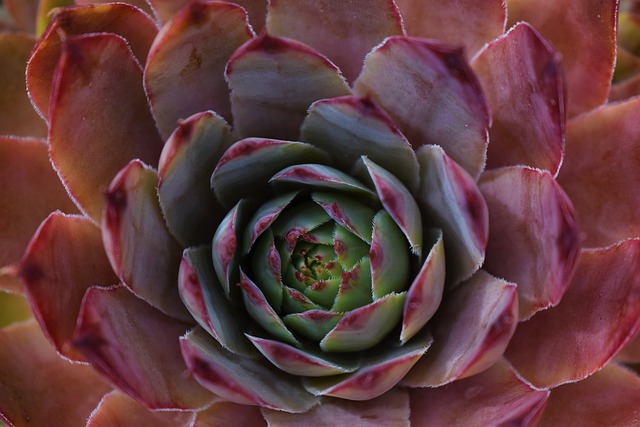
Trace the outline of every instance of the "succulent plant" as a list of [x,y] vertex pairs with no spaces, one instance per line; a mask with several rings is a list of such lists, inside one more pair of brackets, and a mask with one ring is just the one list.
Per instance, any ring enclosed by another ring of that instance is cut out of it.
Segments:
[[635,188],[640,181],[640,109],[637,49],[638,4],[613,0],[457,0],[448,2],[407,0],[297,0],[179,1],[5,0],[0,9],[0,264],[0,309],[11,310],[0,332],[0,418],[9,425],[83,425],[251,426],[348,425],[359,426],[628,425],[640,418],[640,379],[632,369],[640,358],[640,234]]

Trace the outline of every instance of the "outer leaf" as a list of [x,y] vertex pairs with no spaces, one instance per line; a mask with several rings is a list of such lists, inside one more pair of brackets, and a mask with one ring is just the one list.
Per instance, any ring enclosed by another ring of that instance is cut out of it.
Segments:
[[93,5],[61,9],[56,9],[49,26],[38,42],[27,67],[27,85],[30,97],[37,111],[46,119],[50,119],[50,106],[52,90],[55,86],[55,72],[64,46],[64,40],[70,36],[94,33],[111,33],[119,35],[126,39],[135,57],[140,63],[144,63],[153,40],[157,33],[157,29],[153,21],[144,13],[136,8],[124,3]]
[[553,427],[574,424],[586,427],[596,427],[604,425],[613,426],[626,426],[633,425],[640,417],[640,409],[637,404],[640,394],[640,380],[636,374],[614,364],[610,364],[585,380],[559,387],[552,390],[549,402],[541,420],[541,425]]
[[190,327],[186,323],[170,318],[130,293],[126,288],[120,286],[108,289],[92,288],[85,294],[76,330],[74,343],[92,364],[94,368],[107,377],[113,384],[151,409],[200,409],[212,400],[212,396],[195,382],[193,378],[185,375],[185,368],[178,345],[178,338]]
[[179,298],[178,291],[176,286],[182,249],[166,228],[158,202],[156,193],[157,177],[156,173],[135,159],[114,178],[106,194],[106,208],[102,223],[102,238],[111,265],[122,281],[131,291],[165,313],[189,322],[191,317]]
[[[162,144],[148,110],[141,83],[141,70],[129,50],[124,39],[113,34],[69,37],[66,41],[57,71],[52,98],[49,137],[51,159],[62,180],[81,209],[97,222],[101,219],[104,200],[101,190],[107,187],[116,173],[135,157],[151,165],[157,165]],[[91,150],[86,149],[87,141],[91,141]]]
[[567,149],[564,164],[558,179],[575,206],[580,223],[586,233],[584,245],[590,247],[610,245],[623,239],[640,235],[640,222],[637,214],[640,203],[640,193],[631,190],[640,180],[640,168],[638,168],[638,156],[640,156],[640,125],[635,119],[640,112],[640,99],[633,99],[628,101],[610,105],[586,114],[570,122],[567,129]]
[[34,45],[34,40],[28,36],[13,34],[0,34],[0,111],[4,112],[0,116],[0,135],[8,135],[46,137],[46,126],[34,110],[26,93],[24,80],[25,66]]
[[247,405],[254,405],[291,412],[305,412],[318,403],[318,399],[306,392],[300,385],[298,379],[271,368],[255,360],[247,358],[238,358],[233,354],[225,350],[200,329],[191,330],[186,336],[181,338],[181,349],[188,366],[200,383],[218,395],[230,401]]
[[483,264],[488,236],[489,223],[487,205],[473,179],[437,146],[425,146],[419,150],[418,155],[421,171],[420,189],[416,197],[424,215],[434,225],[443,230],[445,250],[447,257],[447,282],[451,287],[470,277]]
[[[510,22],[526,21],[533,25],[561,54],[568,84],[568,115],[571,117],[605,103],[608,95],[615,59],[616,29],[618,0],[588,0],[577,2],[565,0],[543,0],[535,2],[524,0],[508,0],[507,5]],[[586,27],[590,31],[583,31]]]
[[18,261],[23,254],[31,238],[41,222],[51,212],[57,209],[70,213],[76,212],[75,207],[69,198],[49,162],[46,142],[35,140],[0,137],[0,209],[3,225],[0,229],[0,287],[10,286],[17,291],[21,288],[13,277],[12,269],[1,268]]
[[158,177],[158,195],[164,218],[171,233],[183,246],[191,246],[199,243],[210,242],[216,227],[222,218],[223,209],[216,201],[210,189],[209,180],[216,163],[224,151],[232,142],[231,129],[223,120],[212,111],[197,114],[182,122],[171,136],[164,147],[160,159]]
[[558,304],[570,283],[575,267],[580,247],[580,233],[573,208],[570,201],[549,172],[522,167],[511,167],[483,173],[480,187],[489,208],[490,230],[486,260],[483,268],[495,275],[518,284],[520,320],[530,318],[536,312]]
[[495,278],[480,270],[467,282],[448,295],[434,320],[433,329],[434,343],[428,354],[417,363],[402,383],[412,387],[440,386],[485,370],[498,361],[505,350],[516,328],[518,307],[517,302],[516,285]]
[[469,58],[486,43],[500,35],[504,30],[506,22],[506,6],[504,0],[450,0],[446,2],[435,0],[395,0],[403,16],[403,23],[408,35],[436,39],[455,46],[464,46],[466,54]]
[[359,74],[365,55],[386,37],[390,36],[403,35],[402,18],[394,2],[389,0],[348,0],[325,0],[321,1],[303,0],[270,0],[267,18],[267,31],[271,34],[296,39],[310,46],[326,56],[338,66],[349,81],[353,81]]
[[82,355],[70,346],[82,299],[87,289],[94,285],[108,286],[116,284],[118,280],[112,270],[102,245],[100,230],[85,217],[67,216],[59,212],[54,212],[43,222],[31,242],[20,264],[20,275],[36,317],[47,337],[61,354],[74,360],[83,360]]
[[225,65],[235,50],[252,37],[253,33],[248,24],[246,12],[235,4],[223,2],[192,1],[169,21],[162,29],[154,41],[144,73],[145,86],[156,122],[163,138],[167,138],[178,124],[179,120],[205,110],[213,110],[230,122],[231,117],[228,88],[224,76]]
[[350,171],[355,163],[364,155],[397,177],[413,192],[417,186],[419,167],[412,147],[387,114],[368,98],[352,97],[341,97],[314,102],[311,106],[302,126],[301,135],[302,140],[323,149],[332,155],[333,159],[343,170]]
[[561,302],[558,306],[540,313],[519,326],[505,354],[518,371],[534,385],[540,387],[550,387],[582,379],[606,365],[633,336],[640,323],[640,239],[629,239],[611,247],[583,251],[579,259],[575,276]]
[[148,409],[143,405],[125,394],[115,390],[110,393],[106,394],[92,413],[86,425],[88,427],[119,427],[152,425],[155,427],[175,427],[180,426],[185,427],[190,425],[191,413],[183,411],[178,412],[170,411],[152,411]]
[[354,84],[354,91],[360,96],[369,96],[386,110],[416,149],[425,144],[438,144],[474,177],[478,176],[484,167],[490,117],[479,83],[463,57],[460,49],[453,49],[432,41],[403,37],[391,37],[373,50],[366,60],[363,71]]
[[0,384],[0,418],[13,426],[40,425],[82,425],[104,393],[108,392],[110,388],[90,367],[69,363],[58,356],[47,341],[35,322],[27,322],[0,329],[0,376],[3,380]]
[[356,427],[410,427],[409,417],[410,411],[408,395],[407,391],[396,388],[377,398],[360,402],[337,399],[327,399],[304,414],[289,414],[284,412],[265,409],[263,413],[270,426],[281,427],[298,427],[302,425],[312,425],[316,427],[333,427],[337,419],[344,425]]
[[372,242],[368,252],[371,262],[372,289],[374,298],[380,298],[392,292],[400,292],[407,289],[409,277],[409,252],[406,246],[406,240],[390,215],[385,211],[380,211],[374,218],[373,223]]
[[[503,361],[501,361],[489,369],[477,375],[437,388],[420,388],[411,390],[411,425],[415,427],[439,426],[464,427],[471,425],[507,425],[532,426],[549,398],[549,391],[535,389],[519,378],[515,370]],[[574,396],[575,400],[580,400],[581,396]]]
[[267,427],[267,424],[260,411],[260,407],[243,405],[226,401],[221,399],[214,402],[210,407],[205,410],[195,414],[192,424],[188,427],[235,427],[240,426],[263,427]]
[[474,59],[472,66],[484,88],[493,121],[489,133],[490,143],[488,149],[487,167],[492,168],[510,165],[525,165],[548,170],[557,175],[562,160],[564,145],[565,113],[564,82],[560,57],[544,38],[529,24],[519,23],[503,37],[490,44]]
[[311,48],[292,40],[274,37],[264,33],[244,45],[234,53],[227,65],[226,74],[231,92],[231,106],[234,119],[234,127],[242,137],[257,136],[294,140],[298,138],[300,126],[309,107],[315,100],[350,94],[349,88],[335,66]]

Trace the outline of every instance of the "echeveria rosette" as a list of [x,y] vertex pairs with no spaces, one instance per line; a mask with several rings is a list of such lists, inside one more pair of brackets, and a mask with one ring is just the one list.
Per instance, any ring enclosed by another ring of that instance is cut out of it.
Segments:
[[[37,320],[0,330],[0,414],[9,424],[48,423],[79,425],[102,426],[123,422],[160,425],[310,425],[330,422],[358,425],[562,425],[573,423],[626,425],[637,416],[640,380],[619,364],[640,361],[636,336],[640,317],[636,196],[624,190],[638,185],[638,100],[605,105],[606,100],[633,96],[635,3],[622,4],[616,85],[610,90],[616,43],[617,1],[465,1],[269,1],[226,2],[138,0],[128,2],[5,0],[10,15],[1,28],[41,35],[0,33],[3,66],[0,77],[0,152],[1,214],[0,285],[27,298]],[[53,387],[66,391],[54,399],[43,391]],[[23,87],[26,60],[28,97]]]

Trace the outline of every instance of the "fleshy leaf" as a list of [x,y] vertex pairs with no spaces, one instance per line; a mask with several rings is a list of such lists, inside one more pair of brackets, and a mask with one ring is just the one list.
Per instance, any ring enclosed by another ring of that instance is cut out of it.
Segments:
[[[370,255],[370,246],[360,238],[343,227],[333,223],[335,229],[333,247],[338,260],[345,270],[350,270],[360,261],[366,256]],[[375,222],[374,224],[374,234],[375,232]],[[376,237],[375,233],[373,236]]]
[[39,0],[4,0],[4,7],[18,28],[24,32],[35,33],[37,12]]
[[424,146],[417,153],[421,169],[421,184],[416,199],[422,209],[423,215],[428,217],[431,223],[443,230],[445,250],[447,257],[447,285],[453,286],[470,277],[483,263],[488,236],[489,220],[487,206],[474,180],[438,146]]
[[[325,163],[329,158],[324,151],[306,143],[279,140],[256,138],[247,138],[233,144],[223,155],[216,167],[211,178],[211,186],[219,200],[226,206],[231,206],[244,197],[265,197],[269,192],[268,180],[276,173],[286,167],[297,164],[311,162]],[[251,173],[247,174],[248,169]]]
[[266,409],[262,411],[270,426],[285,427],[298,427],[303,425],[328,426],[331,420],[340,420],[340,423],[346,426],[369,427],[410,427],[409,420],[410,412],[408,394],[406,390],[396,388],[375,399],[363,401],[352,401],[341,399],[327,399],[304,414],[292,414]]
[[150,304],[167,314],[186,321],[192,320],[179,297],[176,285],[182,249],[167,230],[158,201],[156,192],[157,180],[157,173],[139,161],[134,160],[115,177],[106,194],[106,208],[102,223],[102,237],[107,255],[115,272],[129,289]]
[[369,176],[373,183],[383,206],[397,225],[403,232],[410,244],[412,252],[420,257],[422,253],[422,220],[420,211],[412,195],[406,187],[394,176],[389,172],[368,159],[363,157],[363,161],[367,169]]
[[[549,391],[535,389],[519,378],[517,373],[504,360],[499,362],[480,374],[436,388],[417,388],[411,390],[411,426],[418,427],[438,426],[465,427],[471,425],[502,426],[511,425],[526,426],[533,425],[533,420],[539,416],[549,396]],[[574,395],[579,402],[582,396]],[[574,425],[570,421],[567,425]]]
[[141,426],[167,427],[184,426],[190,425],[191,413],[184,411],[151,411],[143,405],[125,394],[115,390],[104,396],[91,415],[86,425],[88,427]]
[[640,179],[640,170],[637,159],[640,152],[640,125],[636,119],[640,113],[640,99],[635,98],[625,102],[612,104],[580,116],[569,122],[567,129],[567,146],[565,158],[558,180],[572,201],[578,215],[579,222],[586,235],[584,245],[588,247],[605,246],[615,243],[623,239],[640,235],[640,222],[637,215],[640,204],[640,193],[631,190]]
[[330,221],[330,217],[322,208],[310,201],[306,201],[284,212],[274,223],[271,229],[276,237],[281,238],[286,245],[288,254],[292,254],[299,239],[308,232]]
[[20,274],[35,314],[43,330],[58,351],[64,356],[74,360],[83,360],[82,356],[70,346],[82,299],[87,289],[94,285],[109,286],[118,283],[118,279],[113,272],[104,251],[99,228],[85,217],[68,216],[56,211],[43,222],[29,245],[20,265]]
[[24,81],[25,67],[34,44],[33,38],[24,35],[12,34],[0,34],[0,111],[4,112],[0,116],[0,135],[30,136],[41,138],[47,135],[46,125],[34,110],[27,95]]
[[[510,23],[525,21],[533,25],[561,54],[563,66],[567,79],[567,110],[570,117],[595,108],[606,102],[609,91],[615,58],[616,30],[618,0],[586,0],[578,2],[567,0],[543,0],[532,2],[525,0],[507,0],[507,6]],[[588,32],[583,30],[589,28]]]
[[196,409],[204,407],[214,397],[205,390],[190,376],[185,375],[186,368],[181,356],[179,346],[179,337],[189,328],[188,324],[167,316],[133,295],[125,287],[120,286],[109,289],[92,288],[87,291],[83,301],[75,333],[74,345],[81,351],[94,367],[120,389],[152,409]]
[[9,269],[2,271],[3,267],[17,262],[23,254],[31,238],[42,221],[53,211],[59,209],[68,213],[75,213],[76,209],[66,193],[57,176],[51,167],[47,152],[47,144],[43,141],[27,139],[0,137],[0,209],[3,225],[0,230],[0,282],[3,286],[12,281]]
[[200,246],[186,249],[183,254],[178,281],[178,288],[182,299],[196,321],[226,349],[238,354],[247,355],[253,355],[255,352],[242,333],[247,325],[244,311],[240,309],[228,301],[215,275],[210,258],[211,251],[209,246]]
[[640,239],[631,239],[607,248],[585,250],[581,253],[574,278],[559,305],[539,313],[531,319],[520,324],[505,355],[522,376],[538,387],[553,387],[557,385],[583,379],[607,364],[634,334],[640,323]]
[[375,212],[368,206],[353,200],[354,199],[343,194],[319,192],[314,192],[311,196],[314,202],[321,206],[334,221],[343,227],[355,234],[367,243],[371,244],[372,227],[372,223]]
[[[52,93],[55,86],[55,78],[56,66],[61,57],[66,39],[71,36],[76,35],[102,33],[110,33],[118,35],[124,38],[138,62],[144,64],[153,40],[157,33],[157,29],[152,19],[140,10],[127,4],[121,3],[113,3],[60,9],[55,9],[49,27],[37,43],[27,67],[27,85],[30,97],[35,107],[45,119],[49,119],[50,115],[49,111]],[[113,64],[121,64],[114,57]],[[125,95],[133,97],[133,92]],[[122,95],[121,100],[127,99]]]
[[308,376],[325,376],[342,374],[351,372],[357,369],[359,364],[351,358],[342,360],[338,360],[336,357],[328,358],[326,354],[318,352],[313,352],[296,348],[278,341],[247,335],[247,336],[260,352],[272,363],[280,369],[293,375]]
[[309,0],[280,0],[271,2],[268,10],[266,27],[269,34],[295,39],[308,45],[325,55],[338,66],[348,80],[353,81],[359,74],[366,54],[386,37],[390,36],[403,35],[402,18],[394,2],[389,0],[359,0],[346,2],[341,0],[332,0],[320,2]]
[[492,274],[518,284],[520,320],[527,319],[537,312],[559,303],[572,278],[580,247],[580,232],[571,202],[549,172],[523,167],[510,167],[487,172],[482,177],[480,187],[489,210],[490,230],[486,259],[483,268]]
[[517,322],[518,303],[515,285],[493,277],[480,269],[474,276],[447,296],[433,321],[433,329],[434,343],[427,355],[418,362],[404,380],[403,384],[411,387],[440,386],[485,370],[495,363],[503,354],[516,328]]
[[405,301],[406,293],[390,294],[367,305],[353,310],[346,314],[321,342],[320,346],[322,350],[340,352],[365,350],[380,342],[398,323],[402,316],[402,309]]
[[[371,263],[368,257],[365,257],[349,271],[342,272],[338,293],[331,308],[331,311],[340,312],[345,312],[353,310],[373,302],[371,270]],[[389,307],[393,305],[388,301],[385,306]],[[372,337],[363,337],[364,341]],[[376,309],[370,309],[371,313]]]
[[301,312],[311,310],[317,310],[322,308],[308,298],[301,292],[293,288],[285,287],[283,289],[283,309],[285,312],[292,313]]
[[560,57],[546,41],[529,24],[519,23],[504,36],[485,47],[473,61],[472,66],[482,84],[493,119],[489,134],[490,142],[487,155],[487,168],[493,168],[510,165],[526,165],[551,171],[554,175],[558,172],[562,159],[564,146],[565,114],[564,84]]
[[407,242],[400,229],[387,211],[381,211],[374,217],[373,224],[372,241],[369,253],[371,264],[372,288],[374,298],[378,299],[392,292],[400,292],[407,289],[410,263]]
[[252,37],[253,33],[248,24],[246,13],[240,6],[230,3],[220,2],[192,1],[172,18],[162,29],[154,41],[144,72],[145,87],[154,117],[163,138],[167,138],[177,125],[180,120],[202,111],[213,110],[229,122],[231,118],[228,87],[224,77],[225,66],[233,52]]
[[300,126],[310,105],[316,100],[350,94],[348,86],[336,67],[325,58],[307,46],[289,39],[274,37],[264,33],[245,44],[233,54],[227,65],[226,75],[231,91],[231,106],[235,129],[241,137],[256,136],[293,140],[298,139]]
[[[105,203],[101,189],[107,188],[116,173],[132,159],[137,158],[148,164],[156,165],[163,147],[147,107],[147,102],[142,88],[140,67],[132,56],[125,40],[114,34],[92,35],[70,37],[66,39],[56,75],[52,98],[49,137],[51,159],[62,180],[79,207],[96,222],[100,221]],[[86,149],[87,141],[91,141],[91,150]]]
[[288,167],[274,175],[269,182],[277,187],[304,188],[312,188],[349,193],[371,199],[376,200],[376,195],[370,189],[349,175],[331,167],[317,164],[303,164]]
[[254,244],[258,239],[276,220],[280,214],[291,202],[297,194],[296,192],[291,192],[270,199],[260,206],[255,212],[249,221],[245,228],[243,243],[243,254],[247,254],[252,248]]
[[188,427],[236,427],[240,426],[263,427],[268,427],[259,406],[251,406],[239,404],[221,399],[216,401],[204,411],[201,411],[194,415],[192,422]]
[[71,363],[61,358],[53,349],[35,322],[31,321],[10,326],[0,330],[0,376],[3,380],[0,384],[0,419],[8,422],[10,426],[45,425],[82,425],[101,398],[110,388],[91,367]]
[[442,231],[438,230],[435,234],[434,238],[434,242],[420,270],[409,287],[404,307],[402,328],[400,336],[400,341],[404,344],[420,330],[432,317],[439,307],[442,300],[445,281],[445,271],[446,267],[445,258],[445,254]]
[[542,416],[540,425],[552,427],[563,427],[569,425],[578,425],[586,427],[613,426],[630,426],[636,423],[640,416],[640,407],[636,404],[640,398],[640,379],[637,374],[614,364],[609,364],[600,371],[582,381],[561,386],[553,389],[547,406]]
[[322,310],[312,310],[301,313],[295,313],[287,315],[283,318],[284,323],[292,330],[306,337],[315,341],[319,341],[323,339],[326,334],[333,329],[344,316],[344,313],[327,312]]
[[405,37],[390,37],[372,51],[367,57],[363,71],[354,84],[354,91],[360,96],[369,96],[387,112],[416,149],[425,144],[438,144],[472,176],[477,177],[484,168],[490,119],[489,113],[480,84],[464,58],[459,48],[453,49],[432,41]]
[[270,306],[278,312],[281,308],[283,297],[283,290],[281,268],[281,259],[278,251],[274,243],[273,233],[268,228],[265,233],[259,238],[254,251],[251,256],[253,273],[258,286],[263,292]]
[[389,171],[400,180],[412,191],[417,187],[419,167],[412,147],[385,112],[368,98],[352,97],[341,97],[314,102],[310,108],[301,129],[301,137],[303,141],[319,147],[331,154],[336,162],[342,169],[350,171],[355,162],[365,155],[374,162]]
[[224,120],[211,111],[207,111],[195,115],[180,123],[163,148],[159,163],[158,191],[159,201],[168,227],[173,236],[184,246],[191,246],[201,243],[209,243],[222,217],[223,208],[218,204],[210,190],[209,179],[219,158],[232,142],[231,130]]
[[504,30],[506,22],[506,9],[504,0],[487,0],[479,3],[475,0],[449,0],[445,2],[438,0],[395,0],[403,17],[403,22],[408,35],[439,40],[453,46],[463,46],[468,57],[470,57],[486,43],[499,36]]
[[388,391],[398,383],[411,368],[425,353],[433,342],[432,336],[425,332],[415,338],[410,342],[402,346],[378,353],[374,352],[362,361],[362,365],[356,372],[324,378],[305,378],[303,382],[307,390],[317,395],[332,396],[352,400],[366,400],[375,398]]
[[228,299],[237,294],[236,284],[238,279],[238,246],[239,235],[244,228],[248,214],[248,203],[243,200],[231,209],[227,214],[217,229],[212,241],[212,255],[213,265],[219,282]]
[[241,289],[245,307],[249,315],[261,326],[272,335],[283,341],[299,347],[300,344],[270,305],[262,292],[242,271],[239,285]]
[[290,376],[257,360],[246,358],[240,358],[224,349],[205,333],[201,330],[196,329],[181,338],[181,349],[187,365],[199,382],[219,396],[233,402],[249,405],[254,405],[291,412],[305,412],[317,403],[318,399],[303,389],[298,378]]

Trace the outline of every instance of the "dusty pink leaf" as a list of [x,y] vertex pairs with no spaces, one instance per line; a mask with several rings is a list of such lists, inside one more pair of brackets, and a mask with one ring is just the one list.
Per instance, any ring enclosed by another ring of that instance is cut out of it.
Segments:
[[167,316],[133,295],[123,286],[108,288],[91,288],[86,292],[82,305],[73,343],[81,351],[94,367],[118,388],[151,409],[193,410],[205,407],[212,400],[212,395],[198,385],[192,376],[185,374],[186,368],[180,352],[179,339],[191,325]]
[[36,27],[36,19],[39,0],[4,0],[4,6],[8,13],[20,30],[27,33],[35,33]]
[[238,6],[230,3],[216,2],[194,1],[178,13],[162,29],[152,45],[144,72],[145,87],[156,122],[162,136],[165,140],[177,126],[180,119],[185,119],[194,114],[207,110],[213,110],[230,122],[231,118],[231,108],[229,98],[229,91],[224,75],[225,66],[233,52],[253,36],[244,10]]
[[251,25],[255,33],[261,33],[265,24],[267,12],[268,0],[234,0],[233,2],[243,7],[247,11]]
[[640,328],[637,328],[635,335],[631,339],[624,347],[616,356],[615,360],[622,363],[635,364],[640,363]]
[[504,0],[450,0],[445,2],[438,0],[396,0],[403,17],[403,21],[407,35],[435,39],[454,46],[464,46],[467,57],[470,57],[486,43],[499,36],[504,30],[506,22],[506,9]]
[[614,102],[627,100],[640,94],[640,74],[621,82],[615,83],[612,85],[608,100],[610,103]]
[[3,287],[10,282],[16,283],[10,277],[15,272],[12,268],[1,269],[7,265],[15,263],[20,259],[30,240],[40,223],[53,211],[58,209],[70,213],[76,212],[76,208],[72,203],[51,166],[47,152],[47,144],[43,141],[38,140],[0,137],[0,210],[1,214],[0,225],[0,278],[0,286]]
[[0,112],[0,135],[28,136],[41,138],[46,136],[47,130],[44,122],[33,109],[26,92],[25,81],[25,68],[34,44],[34,39],[30,36],[15,34],[0,34]]
[[337,419],[343,426],[360,427],[410,427],[410,416],[409,397],[408,392],[402,389],[396,388],[377,398],[365,401],[349,401],[342,399],[334,399],[326,400],[306,413],[302,414],[291,414],[280,411],[263,410],[264,415],[270,426],[279,427],[298,427],[304,425],[319,427],[334,427]]
[[541,33],[562,56],[562,61],[567,79],[567,110],[569,117],[596,108],[606,102],[609,92],[615,59],[616,28],[618,0],[585,0],[581,1],[563,0],[542,0],[534,2],[526,0],[507,0],[507,6],[510,25],[520,21],[528,22]]
[[489,369],[477,375],[437,388],[411,389],[411,422],[413,427],[441,426],[462,427],[473,425],[491,426],[504,425],[533,426],[548,398],[550,392],[535,389],[520,379],[515,371],[505,361],[500,361]]
[[440,386],[485,370],[499,360],[516,328],[518,306],[517,301],[516,286],[503,280],[495,278],[480,269],[473,277],[444,298],[442,306],[432,322],[432,328],[434,343],[425,356],[420,359],[404,380],[403,384],[413,387]]
[[[126,3],[139,8],[149,15],[152,15],[152,10],[147,1],[143,0],[125,0],[120,2]],[[75,4],[80,5],[98,4],[109,3],[113,3],[113,0],[75,0]]]
[[20,275],[36,317],[48,338],[62,355],[75,360],[83,360],[81,354],[71,346],[72,339],[82,299],[87,289],[92,286],[110,286],[116,284],[118,280],[110,266],[102,245],[100,230],[88,218],[76,216],[68,216],[56,211],[44,221],[30,243],[20,265]]
[[56,10],[48,28],[37,43],[27,66],[27,86],[30,97],[35,107],[44,118],[49,119],[50,114],[49,110],[56,69],[63,49],[63,39],[75,35],[103,32],[117,34],[126,39],[131,50],[138,61],[144,64],[150,47],[157,33],[157,29],[152,19],[138,9],[127,4],[118,4],[92,5],[81,7],[75,7]]
[[[152,165],[156,166],[163,146],[148,109],[145,95],[142,89],[142,74],[139,65],[131,55],[124,39],[114,34],[99,34],[95,35],[68,37],[56,73],[49,133],[50,153],[54,166],[76,202],[95,221],[100,222],[105,202],[103,193],[117,172],[133,158],[138,158]],[[91,144],[91,150],[85,149],[89,140]]]
[[475,178],[484,168],[490,119],[489,113],[480,84],[458,48],[451,48],[429,40],[405,37],[391,37],[375,48],[367,58],[362,72],[354,84],[354,91],[361,96],[369,96],[387,111],[415,149],[427,144],[441,145],[449,155]]
[[609,362],[634,334],[640,322],[640,239],[631,239],[607,248],[586,250],[581,253],[574,278],[558,306],[539,313],[528,321],[520,324],[506,352],[506,357],[523,376],[537,387],[551,387],[585,378]]
[[559,303],[572,278],[580,247],[580,232],[571,202],[549,172],[525,167],[516,166],[487,172],[482,175],[480,187],[489,210],[490,231],[484,268],[495,276],[517,283],[518,289],[520,320],[528,319],[537,312]]
[[135,159],[121,171],[114,179],[106,193],[105,213],[102,219],[102,237],[107,255],[114,270],[122,282],[135,294],[168,315],[187,321],[193,320],[179,297],[177,284],[182,248],[171,235],[166,227],[157,196],[157,173]]
[[193,423],[190,427],[237,427],[241,426],[254,427],[267,427],[267,423],[262,415],[260,408],[256,406],[243,405],[221,400],[214,402],[211,406],[195,415]]
[[175,14],[188,4],[190,0],[146,0],[150,6],[157,19],[163,24],[167,23]]
[[15,426],[45,426],[49,425],[68,426],[82,425],[103,396],[110,388],[91,367],[70,363],[59,357],[34,321],[24,323],[13,325],[0,330],[0,410],[0,418]]
[[582,427],[598,427],[602,426],[621,427],[635,425],[640,417],[640,407],[637,403],[640,399],[640,379],[637,374],[614,364],[610,364],[587,379],[571,384],[563,385],[552,390],[547,407],[542,416],[540,425],[551,427],[562,427],[570,425],[578,425]]
[[487,155],[487,168],[493,168],[511,165],[525,165],[548,170],[555,175],[559,169],[563,155],[565,131],[565,114],[563,76],[560,57],[542,37],[529,24],[521,23],[514,27],[504,36],[486,46],[472,62],[472,66],[483,86],[492,117],[492,124],[488,134],[490,142]]
[[349,87],[337,68],[323,56],[309,47],[294,40],[271,36],[264,33],[245,44],[233,54],[227,65],[226,75],[231,91],[231,106],[235,129],[241,137],[256,136],[294,140],[298,140],[300,127],[310,105],[316,100],[351,94]]
[[640,193],[630,190],[640,182],[640,169],[637,162],[640,157],[640,122],[636,119],[640,113],[640,99],[635,98],[624,102],[609,105],[581,116],[569,122],[567,129],[567,147],[564,162],[558,180],[571,199],[575,208],[586,238],[584,245],[588,247],[604,247],[626,238],[640,235],[640,223],[637,210],[640,205]]
[[184,411],[151,411],[143,405],[127,395],[121,392],[115,390],[104,396],[89,418],[86,427],[134,427],[143,426],[166,427],[191,427],[191,420],[194,416],[193,413]]
[[267,29],[270,34],[295,39],[310,46],[326,56],[338,66],[348,81],[353,81],[360,73],[365,55],[385,38],[389,36],[403,35],[402,19],[394,2],[390,0],[325,0],[321,1],[305,0],[270,0],[267,18]]

